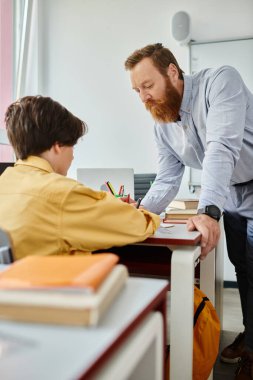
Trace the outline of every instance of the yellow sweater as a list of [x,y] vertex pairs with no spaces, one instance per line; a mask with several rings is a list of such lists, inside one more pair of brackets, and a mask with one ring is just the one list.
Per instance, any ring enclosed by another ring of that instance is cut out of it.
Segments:
[[76,181],[55,173],[49,163],[40,157],[31,156],[24,160],[18,160],[14,167],[8,167],[0,177],[0,227],[8,231],[13,241],[15,260],[28,255],[41,255],[64,254],[83,253],[100,249],[105,249],[115,246],[120,246],[144,240],[156,230],[160,223],[160,217],[144,210],[137,210],[132,206],[117,199],[109,193],[101,191],[95,191],[83,185]]

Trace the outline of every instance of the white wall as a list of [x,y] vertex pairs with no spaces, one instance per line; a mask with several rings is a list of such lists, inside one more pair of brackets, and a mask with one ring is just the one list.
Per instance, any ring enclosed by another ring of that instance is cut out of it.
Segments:
[[[192,25],[192,39],[199,41],[236,38],[253,36],[253,0],[179,0],[175,1],[157,0],[39,0],[39,93],[50,96],[59,101],[89,124],[89,132],[78,145],[75,151],[75,159],[69,174],[75,178],[76,167],[133,167],[136,172],[156,172],[156,149],[154,145],[152,131],[153,121],[131,89],[128,73],[124,69],[124,61],[132,51],[149,43],[162,42],[172,50],[184,71],[189,74],[189,54],[188,47],[178,45],[173,39],[170,32],[170,19],[178,11],[183,10],[189,13]],[[228,280],[234,276],[226,263],[225,275]],[[187,177],[185,177],[181,194],[187,195]]]
[[128,76],[123,67],[124,60],[133,50],[149,43],[162,42],[172,49],[184,71],[189,73],[189,64],[188,47],[181,47],[173,39],[170,32],[170,20],[172,15],[179,10],[186,10],[191,17],[192,27],[192,40],[207,40],[236,37],[253,36],[253,0],[245,0],[241,2],[234,0],[179,0],[175,2],[163,0],[40,0],[39,4],[41,49],[40,56],[39,92],[51,96],[60,101],[88,123],[90,128],[89,133],[76,149],[76,157],[70,175],[75,176],[75,171],[78,166],[95,167],[106,166],[133,167],[136,172],[151,172],[156,170],[156,151],[153,141],[152,131],[153,121],[131,89]]

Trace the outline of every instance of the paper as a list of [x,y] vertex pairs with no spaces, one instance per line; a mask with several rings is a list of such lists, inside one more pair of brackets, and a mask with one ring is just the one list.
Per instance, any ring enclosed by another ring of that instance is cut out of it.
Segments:
[[175,227],[174,226],[174,224],[169,223],[165,223],[163,221],[160,225],[160,227],[167,228]]

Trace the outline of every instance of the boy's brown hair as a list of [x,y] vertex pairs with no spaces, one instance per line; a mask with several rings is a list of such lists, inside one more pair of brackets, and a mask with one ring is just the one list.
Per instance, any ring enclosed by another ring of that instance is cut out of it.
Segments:
[[13,148],[17,158],[24,159],[31,155],[38,155],[52,147],[56,143],[63,146],[72,146],[76,144],[79,138],[87,132],[87,124],[75,116],[59,103],[48,97],[43,96],[27,96],[20,99],[11,104],[7,109],[5,116],[5,120],[8,137]]

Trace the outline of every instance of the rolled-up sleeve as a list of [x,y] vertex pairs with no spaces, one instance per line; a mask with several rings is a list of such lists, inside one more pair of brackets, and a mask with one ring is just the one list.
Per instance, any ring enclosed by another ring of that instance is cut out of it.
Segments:
[[207,87],[206,94],[206,101],[209,108],[206,125],[206,141],[207,147],[203,163],[203,168],[201,184],[201,191],[199,208],[209,204],[215,204],[222,210],[228,194],[231,179],[235,166],[239,159],[243,141],[245,123],[247,99],[245,94],[243,82],[238,72],[232,68],[224,67]]
[[158,166],[157,175],[155,180],[150,189],[144,198],[142,202],[145,208],[155,213],[159,214],[164,211],[170,202],[176,195],[179,189],[184,171],[185,167],[180,161],[175,154],[171,151],[170,146],[166,140],[165,142],[165,137],[162,131],[162,128],[158,126],[157,129],[155,126],[155,138],[157,146],[158,152]]

